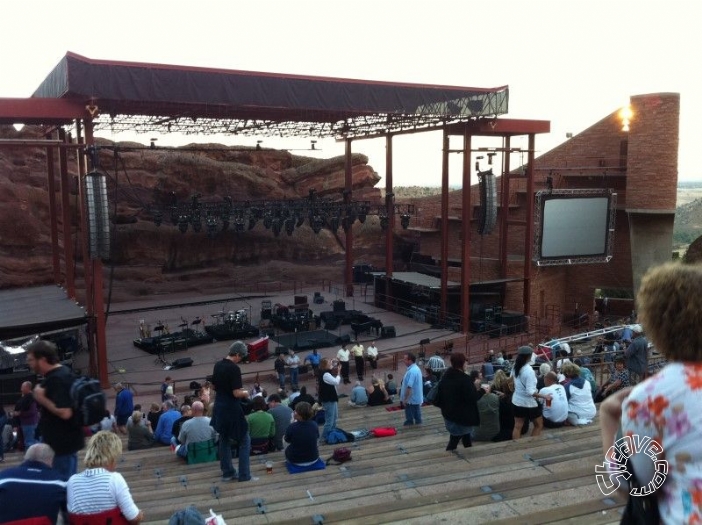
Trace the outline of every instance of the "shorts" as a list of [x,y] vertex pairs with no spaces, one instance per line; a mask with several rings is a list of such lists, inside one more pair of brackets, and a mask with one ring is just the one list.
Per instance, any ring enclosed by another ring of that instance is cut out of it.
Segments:
[[524,407],[513,405],[513,414],[515,418],[524,419],[532,421],[542,416],[542,409],[540,404],[536,407]]

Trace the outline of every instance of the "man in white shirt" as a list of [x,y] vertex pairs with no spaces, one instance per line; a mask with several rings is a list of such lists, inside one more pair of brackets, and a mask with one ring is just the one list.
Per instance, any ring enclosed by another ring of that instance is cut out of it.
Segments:
[[286,362],[289,368],[290,377],[291,381],[291,385],[293,389],[298,389],[298,370],[300,363],[300,359],[291,348],[288,352],[288,356]]
[[545,386],[539,392],[537,397],[543,401],[543,411],[544,427],[549,428],[557,428],[563,426],[568,416],[568,401],[564,387],[558,383],[558,378],[556,372],[550,371],[544,377]]
[[344,384],[350,384],[349,373],[349,367],[350,351],[347,349],[345,344],[343,344],[337,353],[337,359],[340,364],[340,370],[342,379]]
[[367,347],[366,352],[370,365],[373,370],[377,369],[378,350],[376,346],[375,341],[372,341],[370,345]]

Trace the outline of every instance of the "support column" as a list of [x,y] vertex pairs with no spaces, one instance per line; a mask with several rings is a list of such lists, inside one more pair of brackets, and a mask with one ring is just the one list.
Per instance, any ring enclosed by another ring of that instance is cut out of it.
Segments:
[[[345,285],[347,297],[353,297],[354,294],[353,283],[353,226],[351,223],[345,232],[345,249]],[[351,139],[345,139],[345,180],[344,203],[348,205],[352,199],[352,160]]]
[[471,141],[472,137],[465,128],[464,131],[463,139],[462,194],[462,218],[461,222],[462,232],[461,278],[461,331],[467,334],[470,330],[470,293],[471,271],[471,224],[470,220],[472,216],[471,195]]
[[388,225],[386,231],[386,241],[385,245],[386,253],[386,275],[388,279],[392,277],[394,264],[393,256],[394,226],[395,219],[394,206],[393,173],[392,136],[390,133],[386,137],[386,211],[388,219]]
[[535,133],[528,134],[528,163],[526,172],[527,182],[526,223],[524,254],[524,285],[523,296],[524,314],[531,317],[531,293],[532,251],[534,231],[534,179],[533,175],[534,167]]
[[[75,300],[76,299],[75,280],[75,260],[72,242],[71,229],[70,188],[67,160],[67,148],[59,147],[59,162],[61,193],[62,221],[63,231],[62,233],[66,280],[66,289],[68,297]],[[67,142],[65,130],[59,128],[58,132],[60,141]]]
[[49,203],[50,229],[52,252],[52,263],[55,284],[61,284],[60,257],[58,235],[58,222],[57,215],[56,192],[55,169],[54,148],[50,146],[46,149],[48,186],[47,184]]
[[440,282],[441,292],[439,317],[442,324],[446,322],[447,316],[447,299],[448,293],[447,289],[448,275],[448,205],[449,179],[449,154],[450,138],[447,130],[443,129],[442,163],[441,213],[441,271]]
[[500,211],[500,224],[499,228],[500,240],[500,250],[499,254],[500,260],[500,278],[506,278],[508,271],[508,230],[510,186],[510,136],[504,137],[503,159],[501,180]]

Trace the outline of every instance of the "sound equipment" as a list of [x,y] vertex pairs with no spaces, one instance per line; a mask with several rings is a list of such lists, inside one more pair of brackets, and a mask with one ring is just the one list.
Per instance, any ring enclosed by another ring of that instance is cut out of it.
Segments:
[[380,337],[383,338],[392,338],[396,337],[396,331],[394,326],[383,326],[381,329]]
[[184,357],[186,358],[181,358],[174,360],[171,364],[171,369],[178,369],[192,366],[193,362],[193,359],[189,357]]
[[349,333],[336,338],[336,344],[349,344],[351,340]]
[[481,235],[490,234],[495,227],[497,216],[497,196],[495,178],[491,167],[488,171],[478,172],[478,176],[480,181],[480,218],[477,232]]

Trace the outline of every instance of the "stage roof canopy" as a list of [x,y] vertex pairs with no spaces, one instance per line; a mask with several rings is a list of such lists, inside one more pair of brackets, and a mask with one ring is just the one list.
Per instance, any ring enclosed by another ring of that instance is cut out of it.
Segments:
[[62,329],[80,326],[87,322],[84,309],[68,298],[64,289],[54,285],[37,287],[0,290],[0,341],[34,335]]
[[350,138],[394,132],[431,129],[449,124],[496,117],[508,112],[508,87],[479,88],[357,80],[143,63],[94,60],[68,52],[34,93],[32,97],[75,100],[96,111],[95,128],[115,131],[206,133]]

